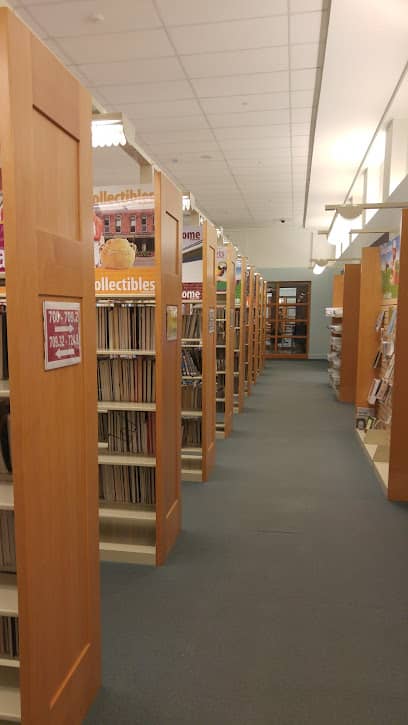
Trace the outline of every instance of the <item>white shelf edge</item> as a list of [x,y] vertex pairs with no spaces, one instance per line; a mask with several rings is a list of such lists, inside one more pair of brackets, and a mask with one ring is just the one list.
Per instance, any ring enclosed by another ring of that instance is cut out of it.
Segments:
[[100,541],[99,547],[100,553],[100,558],[105,561],[109,561],[127,563],[134,563],[152,565],[156,565],[156,547],[152,545],[132,544],[124,544],[116,542],[112,542]]
[[18,597],[16,576],[13,574],[0,573],[0,616],[7,616],[18,617]]
[[124,521],[124,520],[156,523],[156,512],[152,511],[136,510],[127,509],[118,507],[100,506],[99,509],[99,518],[105,520],[113,520],[115,519]]
[[187,411],[183,410],[182,412],[181,410],[181,417],[186,418],[197,418],[202,417],[203,414],[202,411]]
[[156,411],[156,403],[139,402],[130,402],[108,401],[98,401],[97,406],[98,413],[102,413],[110,411],[139,411],[152,412]]
[[155,356],[157,351],[153,350],[143,350],[121,349],[103,349],[99,348],[97,351],[97,356],[110,357],[125,357],[150,356]]
[[130,454],[110,453],[108,454],[102,453],[98,455],[98,463],[101,465],[127,465],[131,466],[156,467],[156,458],[152,456],[146,456],[135,454]]

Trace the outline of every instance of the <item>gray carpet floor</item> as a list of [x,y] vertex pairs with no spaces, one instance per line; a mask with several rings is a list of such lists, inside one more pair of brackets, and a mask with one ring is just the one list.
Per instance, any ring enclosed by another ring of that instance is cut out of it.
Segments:
[[352,407],[336,403],[326,381],[325,365],[320,362],[278,362],[269,363],[242,415],[234,418],[235,431],[228,441],[217,441],[217,464],[209,483],[183,485],[183,530],[167,565],[159,569],[108,564],[102,566],[103,687],[86,721],[87,725],[350,725],[408,725],[408,507],[387,502],[354,435]]

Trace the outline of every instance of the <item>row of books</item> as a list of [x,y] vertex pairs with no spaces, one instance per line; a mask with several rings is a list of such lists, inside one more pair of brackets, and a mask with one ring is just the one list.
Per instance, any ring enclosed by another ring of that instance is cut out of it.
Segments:
[[18,620],[16,617],[2,616],[0,618],[0,657],[9,658],[19,658],[19,627]]
[[103,305],[97,305],[97,343],[98,349],[108,349],[155,350],[155,308],[151,305],[143,305],[135,303]]
[[224,322],[226,321],[226,307],[224,306],[217,306],[216,311],[216,317],[217,321]]
[[97,384],[98,400],[103,401],[132,402],[155,402],[156,391],[155,386],[155,358],[112,358],[104,357],[98,359],[97,374]]
[[107,413],[99,415],[99,440],[102,442],[107,442],[109,451],[117,453],[130,454],[155,455],[156,445],[156,424],[155,413],[139,411],[108,411]]
[[216,364],[216,370],[219,371],[225,371],[226,369],[225,355],[220,354],[220,351],[217,351]]
[[186,420],[184,419],[182,423],[182,447],[200,447],[202,444],[202,431],[201,420],[196,419],[190,420]]
[[192,313],[188,315],[183,315],[182,320],[182,338],[187,339],[200,339],[202,335],[202,309],[194,309]]
[[202,355],[200,350],[187,349],[183,348],[181,352],[181,361],[182,375],[186,377],[191,376],[197,376],[201,375],[202,367]]
[[234,323],[235,327],[240,327],[240,310],[238,307],[236,310],[235,308]]
[[0,308],[0,379],[8,379],[9,375],[8,358],[7,324],[7,315],[6,308],[3,304]]
[[105,503],[119,503],[132,504],[151,505],[155,504],[155,469],[151,468],[131,466],[105,466],[99,466],[99,496],[101,501]]
[[16,572],[16,553],[15,538],[14,515],[14,511],[2,510],[0,512],[0,570],[11,572]]
[[183,381],[182,385],[181,396],[181,406],[182,410],[202,410],[202,385],[201,381]]

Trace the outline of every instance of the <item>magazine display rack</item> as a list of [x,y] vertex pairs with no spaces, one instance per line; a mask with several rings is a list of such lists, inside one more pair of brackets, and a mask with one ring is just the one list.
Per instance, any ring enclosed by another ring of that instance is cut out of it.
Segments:
[[230,435],[232,428],[234,395],[234,364],[235,354],[239,355],[239,347],[236,347],[235,314],[236,257],[234,248],[231,243],[221,245],[217,247],[216,280],[216,297],[217,301],[216,314],[216,413],[216,427],[217,437],[226,438]]
[[93,252],[89,232],[91,226],[92,164],[90,140],[91,98],[81,85],[11,11],[0,7],[0,83],[2,103],[0,118],[0,160],[4,215],[4,241],[6,264],[7,318],[2,304],[2,404],[4,416],[9,396],[12,451],[12,474],[8,473],[4,455],[0,475],[1,546],[0,611],[2,632],[0,660],[0,720],[31,725],[81,724],[100,685],[100,651],[96,400],[95,323]]
[[[196,227],[201,237],[196,250],[184,252],[183,260],[183,294],[195,289],[199,298],[195,301],[183,301],[182,372],[182,433],[183,437],[181,455],[183,480],[202,482],[207,480],[215,461],[216,407],[216,284],[215,276],[217,239],[216,229],[210,222],[204,221],[203,225]],[[199,282],[195,271],[195,282],[185,281],[185,266],[189,261],[191,255],[199,277]]]
[[[125,219],[116,214],[122,237],[104,240],[100,256],[103,264],[109,250],[122,244],[120,253],[136,265],[124,267],[123,256],[107,261],[108,266],[95,269],[98,319],[98,389],[100,508],[100,555],[103,560],[141,564],[163,565],[179,533],[181,516],[180,485],[181,468],[180,401],[181,379],[181,253],[182,207],[181,194],[163,173],[156,171],[154,175],[154,195],[150,191],[150,205],[154,219],[153,248],[149,247],[146,261],[146,241],[140,247],[140,260],[125,235]],[[99,204],[98,213],[102,220],[109,219],[108,209]]]
[[332,319],[329,326],[330,332],[330,345],[328,357],[329,363],[329,381],[336,393],[339,401],[343,402],[354,403],[356,398],[356,388],[359,314],[360,292],[360,264],[346,264],[343,275],[335,276],[333,282],[333,307],[326,309],[326,316]]
[[408,501],[408,461],[406,453],[406,423],[408,411],[408,388],[406,372],[408,363],[408,347],[405,333],[408,321],[408,210],[402,210],[401,236],[381,246],[363,250],[360,312],[357,393],[356,428],[358,436],[388,499],[403,502]]

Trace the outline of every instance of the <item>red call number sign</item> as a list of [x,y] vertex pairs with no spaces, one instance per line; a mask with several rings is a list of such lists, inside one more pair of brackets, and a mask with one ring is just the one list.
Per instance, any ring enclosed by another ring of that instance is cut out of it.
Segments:
[[73,302],[43,301],[43,308],[44,330],[44,362],[45,370],[50,370],[71,365],[78,364],[81,360],[80,327],[80,303]]

